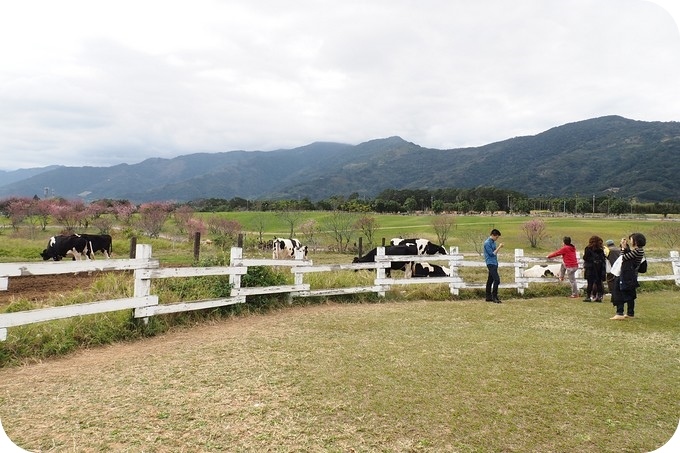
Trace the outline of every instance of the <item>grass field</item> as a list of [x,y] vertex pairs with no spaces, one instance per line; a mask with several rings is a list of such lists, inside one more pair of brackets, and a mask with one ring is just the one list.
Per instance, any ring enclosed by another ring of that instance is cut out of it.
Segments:
[[509,300],[500,305],[476,301],[423,301],[371,304],[328,304],[291,308],[263,315],[232,319],[174,331],[155,338],[85,351],[57,360],[0,370],[0,414],[7,435],[23,448],[36,451],[307,451],[530,452],[646,452],[661,447],[675,431],[679,418],[680,314],[676,292],[645,293],[639,298],[638,320],[611,321],[611,304],[589,304],[560,297]]

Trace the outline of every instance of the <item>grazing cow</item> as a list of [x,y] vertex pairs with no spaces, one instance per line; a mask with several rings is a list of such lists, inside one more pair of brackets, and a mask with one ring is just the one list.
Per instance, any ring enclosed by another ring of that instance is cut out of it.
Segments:
[[441,254],[445,255],[448,253],[444,247],[437,245],[426,239],[421,238],[419,239],[410,239],[394,238],[390,241],[393,246],[411,244],[416,246],[418,250],[418,255],[430,255]]
[[[409,245],[387,246],[385,248],[385,255],[418,255],[417,247],[413,244],[407,244]],[[390,268],[386,270],[386,275],[390,277],[390,270],[397,270],[410,271],[410,262],[392,261]],[[358,263],[375,262],[375,258],[377,253],[377,247],[368,252],[361,258],[356,257],[353,259],[353,263]]]
[[296,239],[290,239],[274,238],[272,242],[272,258],[274,259],[295,258],[295,251],[299,250],[303,251],[305,257],[307,256],[308,248],[309,247],[301,245],[300,241]]
[[53,259],[54,261],[58,261],[70,254],[72,255],[74,260],[79,259],[87,259],[89,254],[88,243],[85,238],[74,235],[63,235],[59,236],[54,236],[49,239],[47,247],[40,255],[45,260]]
[[543,264],[544,265],[536,265],[523,271],[523,277],[553,277],[558,276],[560,272],[561,264],[551,264],[547,265]]
[[76,234],[76,236],[84,238],[88,242],[88,247],[87,254],[88,258],[94,259],[94,254],[101,251],[104,255],[106,259],[110,259],[112,252],[112,237],[107,234],[98,235],[90,234]]
[[441,266],[427,263],[416,263],[411,264],[412,267],[411,276],[415,278],[422,277],[443,277],[451,275],[450,269],[446,267]]

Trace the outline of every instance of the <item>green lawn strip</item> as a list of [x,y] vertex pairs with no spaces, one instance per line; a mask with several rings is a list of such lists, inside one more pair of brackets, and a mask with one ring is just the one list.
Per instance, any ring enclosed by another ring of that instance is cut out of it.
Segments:
[[299,307],[246,318],[219,321],[127,345],[115,345],[40,364],[0,370],[0,399],[4,429],[22,448],[92,450],[113,448],[152,451],[351,451],[652,451],[665,443],[677,428],[680,394],[677,383],[680,354],[678,293],[665,291],[641,294],[636,320],[611,321],[612,305],[580,302],[563,298],[508,299],[501,305],[475,301],[400,302]]

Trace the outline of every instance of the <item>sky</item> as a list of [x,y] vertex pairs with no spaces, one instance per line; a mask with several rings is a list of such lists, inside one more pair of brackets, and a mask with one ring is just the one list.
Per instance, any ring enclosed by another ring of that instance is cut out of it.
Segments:
[[518,136],[534,135],[563,124],[611,114],[642,121],[680,121],[680,2],[673,0],[302,0],[287,3],[279,0],[136,0],[132,1],[22,0],[0,5],[0,170],[53,166],[102,166],[137,163],[152,157],[170,158],[191,153],[288,149],[323,140],[351,144],[397,135],[420,146],[442,149],[479,146]]

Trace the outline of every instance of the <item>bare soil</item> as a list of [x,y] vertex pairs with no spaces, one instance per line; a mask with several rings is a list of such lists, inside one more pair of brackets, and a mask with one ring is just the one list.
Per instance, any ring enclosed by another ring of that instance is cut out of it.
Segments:
[[19,298],[27,299],[33,301],[48,300],[52,296],[56,294],[63,294],[75,290],[84,290],[89,288],[100,273],[93,273],[89,274],[84,272],[75,274],[46,275],[13,277],[9,278],[8,290],[4,291],[0,291],[0,306],[9,303]]

